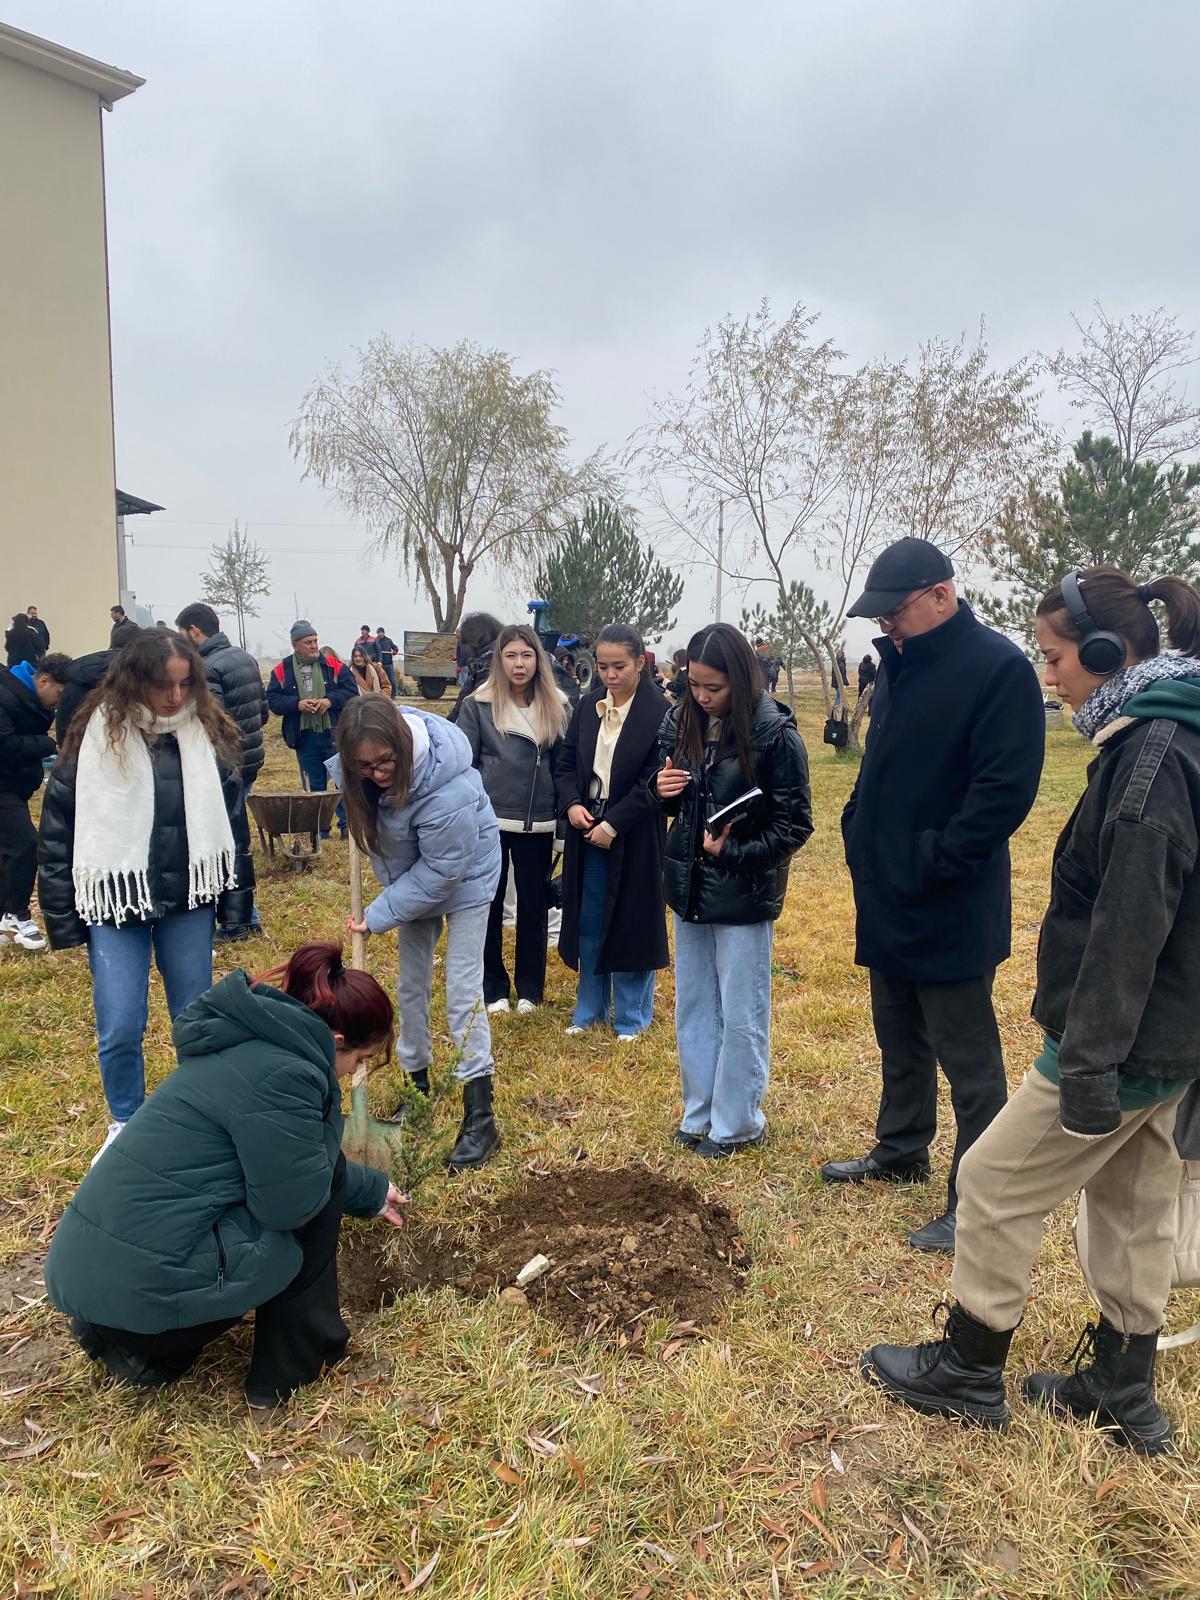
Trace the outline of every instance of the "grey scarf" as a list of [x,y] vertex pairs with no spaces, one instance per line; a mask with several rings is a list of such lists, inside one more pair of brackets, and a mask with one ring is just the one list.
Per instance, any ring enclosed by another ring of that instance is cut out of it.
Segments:
[[1089,741],[1122,714],[1126,703],[1136,695],[1162,680],[1200,677],[1200,663],[1194,658],[1165,653],[1125,668],[1100,684],[1074,715],[1074,725]]

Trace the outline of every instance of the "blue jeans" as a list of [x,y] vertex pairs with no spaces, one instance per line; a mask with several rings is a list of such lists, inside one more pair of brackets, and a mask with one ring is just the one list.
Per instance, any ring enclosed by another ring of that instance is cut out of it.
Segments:
[[[243,803],[247,802],[261,768],[249,773],[243,773]],[[256,901],[252,905],[250,927],[258,930],[261,926],[261,920],[259,908]],[[247,830],[249,830],[249,814],[247,820]]]
[[[301,730],[297,735],[295,751],[302,782],[307,778],[307,787],[312,792],[325,792],[329,786],[329,776],[325,764],[335,753],[333,734],[328,731]],[[339,830],[344,838],[346,832],[346,818],[343,805],[339,802],[336,813]],[[322,831],[322,837],[329,837],[329,829]]]
[[675,914],[676,1024],[683,1103],[682,1130],[724,1143],[740,1143],[761,1136],[766,1124],[761,1107],[768,1086],[771,1008],[771,959],[774,923],[769,921],[743,925],[686,923]]
[[656,975],[654,971],[597,973],[595,969],[599,956],[610,859],[610,851],[584,842],[582,895],[579,916],[579,966],[577,992],[572,1026],[585,1027],[600,1022],[607,1024],[611,1013],[615,1032],[619,1035],[635,1035],[648,1028],[652,1020]]
[[152,951],[164,985],[171,1020],[212,986],[212,937],[214,929],[214,907],[207,905],[147,923],[129,923],[119,928],[105,924],[88,926],[87,945],[93,984],[93,999],[102,1082],[112,1121],[126,1122],[146,1098],[142,1042],[147,1023],[149,971]]

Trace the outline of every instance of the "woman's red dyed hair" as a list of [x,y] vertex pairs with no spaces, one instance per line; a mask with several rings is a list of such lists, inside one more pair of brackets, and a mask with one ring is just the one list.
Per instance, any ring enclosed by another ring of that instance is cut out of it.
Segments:
[[343,967],[342,947],[336,943],[314,941],[300,946],[286,963],[259,975],[254,982],[276,982],[282,990],[311,1009],[326,1022],[332,1032],[343,1036],[347,1049],[361,1049],[378,1044],[385,1059],[391,1055],[394,1044],[394,1006],[388,995],[371,974]]

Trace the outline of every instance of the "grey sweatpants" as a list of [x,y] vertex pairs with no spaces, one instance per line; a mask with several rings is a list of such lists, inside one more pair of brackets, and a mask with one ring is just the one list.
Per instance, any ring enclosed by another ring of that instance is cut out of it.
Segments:
[[[493,1074],[490,1028],[483,996],[483,955],[490,904],[449,913],[445,963],[447,1025],[462,1056],[456,1067],[456,1077],[462,1081]],[[430,1016],[434,969],[434,953],[444,919],[439,916],[396,926],[399,963],[397,998],[399,1017],[398,1060],[408,1073],[431,1067],[433,1050]]]
[[1172,1136],[1180,1095],[1148,1108],[1124,1112],[1119,1128],[1098,1139],[1079,1139],[1064,1131],[1059,1122],[1059,1088],[1034,1069],[961,1161],[952,1290],[967,1312],[997,1332],[1015,1328],[1023,1314],[1047,1213],[1082,1187],[1088,1196],[1090,1269],[1103,1315],[1120,1332],[1139,1336],[1160,1329],[1173,1274],[1175,1209],[1182,1167]]

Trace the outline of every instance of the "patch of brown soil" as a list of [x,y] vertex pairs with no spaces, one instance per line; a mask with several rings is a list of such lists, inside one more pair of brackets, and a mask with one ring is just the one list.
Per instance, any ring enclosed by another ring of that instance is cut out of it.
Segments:
[[454,1240],[438,1231],[411,1224],[398,1234],[378,1228],[343,1227],[338,1251],[338,1280],[342,1310],[361,1315],[374,1313],[398,1297],[417,1290],[452,1286],[467,1289],[474,1269],[474,1257]]
[[30,1319],[26,1314],[31,1303],[44,1300],[45,1290],[42,1275],[44,1257],[38,1253],[25,1253],[0,1264],[0,1392],[18,1392],[44,1379],[61,1364],[66,1342],[64,1338],[32,1331]]
[[516,1192],[502,1198],[492,1214],[472,1288],[479,1294],[512,1284],[523,1265],[539,1253],[551,1259],[551,1269],[527,1287],[528,1302],[575,1333],[618,1338],[654,1313],[703,1328],[717,1317],[725,1300],[744,1286],[748,1263],[736,1224],[725,1205],[705,1200],[694,1187],[641,1167],[616,1170],[576,1170],[533,1179]]
[[46,1293],[42,1275],[45,1256],[35,1252],[29,1252],[11,1258],[0,1264],[0,1320],[25,1307],[26,1302],[43,1298]]
[[606,1171],[577,1169],[532,1179],[486,1212],[479,1249],[473,1252],[451,1238],[415,1227],[382,1243],[376,1231],[345,1229],[339,1257],[339,1278],[344,1308],[361,1313],[375,1311],[399,1295],[423,1288],[451,1286],[478,1299],[514,1284],[520,1269],[537,1254],[549,1257],[551,1268],[526,1287],[527,1302],[577,1335],[603,1338],[626,1348],[638,1348],[647,1318],[658,1314],[688,1325],[685,1331],[698,1331],[715,1321],[726,1299],[744,1286],[748,1262],[735,1221],[725,1206],[704,1199],[694,1187],[641,1167]]

